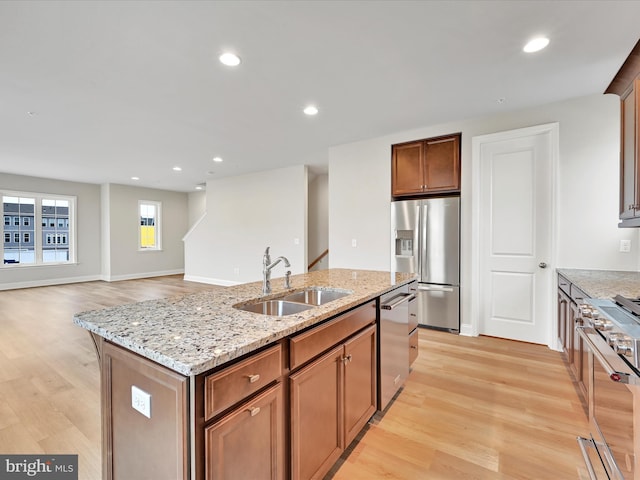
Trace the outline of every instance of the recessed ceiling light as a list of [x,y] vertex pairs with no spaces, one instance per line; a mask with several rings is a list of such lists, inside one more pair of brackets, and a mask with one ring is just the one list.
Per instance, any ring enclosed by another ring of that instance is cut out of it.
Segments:
[[303,111],[306,115],[312,116],[317,114],[318,113],[318,109],[317,107],[313,105],[308,105],[310,106],[305,107]]
[[199,185],[194,188],[197,190],[202,190],[203,188],[203,187]]
[[140,179],[140,178],[136,176],[132,176],[131,179],[132,180],[136,181]]
[[545,37],[538,37],[531,40],[524,46],[523,51],[528,53],[532,53],[541,50],[546,47],[549,43],[549,39]]
[[228,52],[226,52],[219,56],[219,61],[223,64],[229,66],[236,66],[240,64],[241,62],[240,58],[236,55],[232,53]]
[[215,162],[218,163],[223,162],[223,159],[221,157],[217,157],[217,156],[212,159],[214,163]]
[[178,166],[174,166],[173,169],[173,170],[177,172],[182,171],[182,168]]

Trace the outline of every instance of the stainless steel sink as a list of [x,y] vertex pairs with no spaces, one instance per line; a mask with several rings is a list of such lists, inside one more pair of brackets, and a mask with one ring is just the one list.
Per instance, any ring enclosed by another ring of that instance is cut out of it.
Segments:
[[237,309],[270,316],[284,316],[298,313],[312,308],[312,305],[301,303],[295,303],[278,299],[276,300],[268,300],[235,307]]
[[316,288],[310,288],[287,295],[282,298],[286,301],[297,302],[316,306],[325,304],[343,297],[349,295],[350,293],[342,291]]

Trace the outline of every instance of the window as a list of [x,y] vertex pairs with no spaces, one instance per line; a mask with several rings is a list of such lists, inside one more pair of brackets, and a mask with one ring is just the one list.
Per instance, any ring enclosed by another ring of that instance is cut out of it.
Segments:
[[10,192],[0,192],[2,199],[2,213],[4,217],[4,243],[0,244],[0,248],[4,260],[3,267],[12,268],[22,265],[38,265],[56,263],[75,263],[74,233],[76,198],[72,197],[34,193]]
[[140,201],[139,204],[139,250],[160,250],[161,231],[160,218],[161,206],[160,202]]

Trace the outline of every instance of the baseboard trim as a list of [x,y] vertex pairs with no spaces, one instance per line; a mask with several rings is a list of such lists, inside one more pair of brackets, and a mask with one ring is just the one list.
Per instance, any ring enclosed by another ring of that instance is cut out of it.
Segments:
[[209,284],[223,286],[231,286],[238,285],[242,282],[237,282],[226,280],[205,277],[190,275],[184,275],[184,280],[193,282]]
[[465,324],[461,324],[460,326],[460,330],[459,334],[462,336],[478,336],[478,333],[474,331],[474,329],[473,325]]
[[156,277],[163,276],[173,275],[184,274],[184,269],[174,269],[176,270],[171,270],[151,272],[137,273],[122,275],[104,275],[100,278],[107,282],[114,282],[118,281],[139,279]]
[[99,275],[92,275],[90,276],[74,277],[47,279],[0,284],[0,291],[27,288],[41,287],[86,282],[99,281],[103,278]]

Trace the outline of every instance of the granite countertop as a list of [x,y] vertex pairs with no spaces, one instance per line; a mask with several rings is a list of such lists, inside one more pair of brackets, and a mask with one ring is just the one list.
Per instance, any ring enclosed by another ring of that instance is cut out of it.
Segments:
[[574,284],[592,298],[612,298],[616,295],[619,294],[625,297],[634,298],[640,297],[640,272],[622,271],[591,270],[573,269],[557,269],[558,273]]
[[345,290],[353,293],[324,305],[311,308],[300,313],[281,317],[268,316],[239,310],[232,307],[237,304],[246,304],[261,297],[262,281],[165,299],[146,301],[76,314],[73,319],[74,323],[114,343],[154,361],[186,376],[197,375],[324,320],[351,308],[364,303],[415,279],[415,275],[377,271],[338,269],[331,269],[291,276],[291,290],[283,290],[283,278],[272,279],[273,293],[265,298],[272,298],[313,286]]

